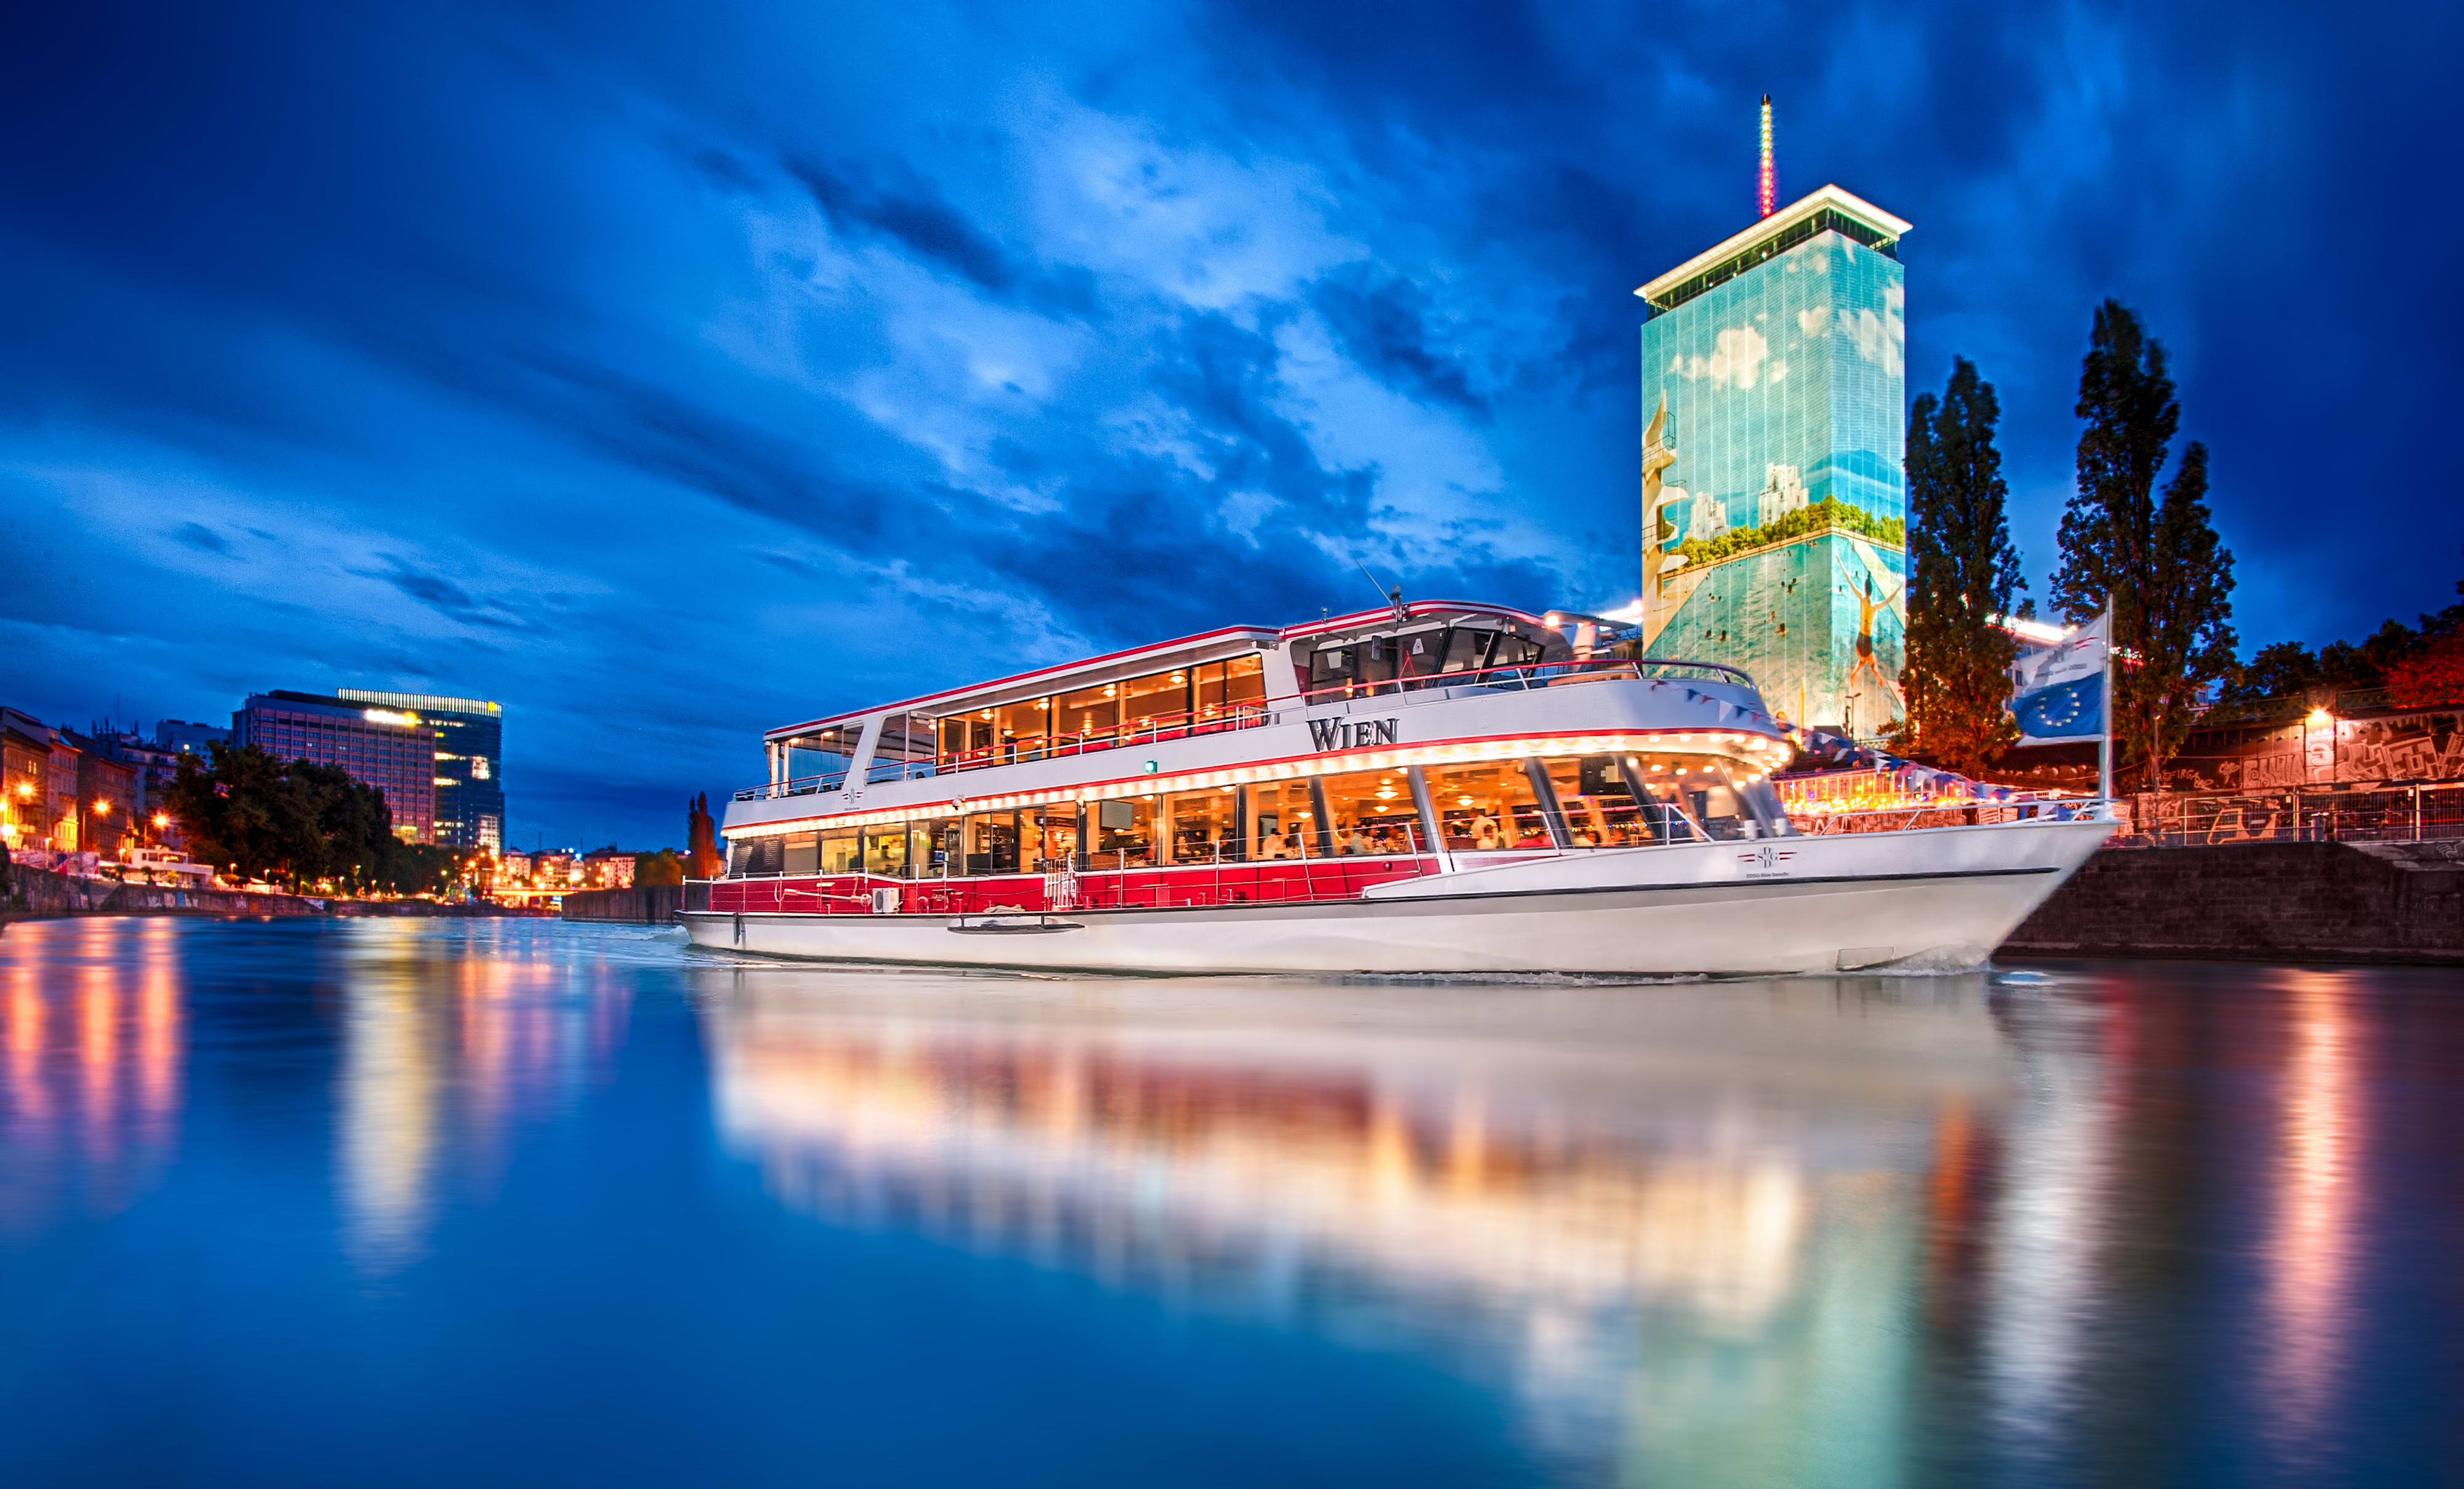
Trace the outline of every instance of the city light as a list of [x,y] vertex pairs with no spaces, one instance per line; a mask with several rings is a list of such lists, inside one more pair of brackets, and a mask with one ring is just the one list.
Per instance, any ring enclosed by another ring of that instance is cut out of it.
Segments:
[[98,799],[93,803],[92,808],[93,815],[99,817],[105,817],[110,814],[111,802],[106,799]]
[[158,829],[167,828],[171,824],[171,820],[166,813],[157,812],[152,819],[152,825]]
[[2307,715],[2306,724],[2313,728],[2322,727],[2335,722],[2335,716],[2322,707],[2316,707]]
[[379,709],[368,709],[363,712],[363,717],[369,722],[388,725],[403,726],[416,725],[419,721],[416,714]]

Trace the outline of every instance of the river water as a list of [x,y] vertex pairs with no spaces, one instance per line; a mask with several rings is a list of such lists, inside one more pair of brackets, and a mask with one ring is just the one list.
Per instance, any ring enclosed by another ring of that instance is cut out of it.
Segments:
[[2464,974],[2173,964],[2045,964],[1978,975],[1640,985],[1021,977],[804,968],[690,950],[673,931],[536,922],[96,920],[18,924],[0,935],[0,1483],[47,1484],[1409,1485],[2432,1484],[2464,1475]]

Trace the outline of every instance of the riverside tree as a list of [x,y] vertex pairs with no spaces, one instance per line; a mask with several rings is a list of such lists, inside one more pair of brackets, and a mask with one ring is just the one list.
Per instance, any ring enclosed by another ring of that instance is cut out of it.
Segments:
[[2163,345],[2147,336],[2135,314],[2110,298],[2095,312],[2089,350],[2083,360],[2077,414],[2086,422],[2078,446],[2078,482],[2060,524],[2061,564],[2052,582],[2053,602],[2074,624],[2093,620],[2112,598],[2115,645],[2127,653],[2115,670],[2113,729],[2122,757],[2144,768],[2146,790],[2160,789],[2164,763],[2182,742],[2209,688],[2235,675],[2232,619],[2233,558],[2215,534],[2207,504],[2208,454],[2202,443],[2188,444],[2159,499],[2156,490],[2179,425],[2179,409]]
[[1952,770],[1975,776],[2016,738],[2016,728],[2006,710],[2017,643],[1995,620],[2012,614],[2013,593],[2025,584],[2006,516],[2007,489],[1994,436],[1999,411],[1995,390],[1965,358],[1957,359],[1943,396],[1924,394],[1911,408],[1905,463],[1908,505],[1909,603],[1903,680],[1914,744]]
[[456,854],[441,846],[406,843],[393,834],[390,812],[380,792],[341,769],[301,759],[283,763],[254,748],[213,745],[205,763],[184,755],[166,798],[195,858],[230,875],[287,883],[296,889],[325,880],[347,891],[440,892],[450,886],[462,867]]

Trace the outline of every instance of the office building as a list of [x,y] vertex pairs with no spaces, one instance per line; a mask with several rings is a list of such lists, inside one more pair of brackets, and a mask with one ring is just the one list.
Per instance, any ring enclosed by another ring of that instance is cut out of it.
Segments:
[[209,744],[229,744],[231,734],[229,730],[201,723],[171,719],[163,719],[156,722],[154,743],[158,748],[177,754],[193,755],[204,758]]
[[232,739],[284,761],[298,759],[341,767],[357,779],[381,791],[390,811],[394,833],[410,841],[434,842],[436,730],[412,712],[373,707],[336,696],[278,690],[250,696],[233,717]]
[[433,775],[435,842],[457,848],[500,851],[503,843],[504,796],[502,781],[502,709],[498,703],[457,697],[341,688],[337,695],[346,702],[414,714],[436,734]]
[[1899,687],[1905,617],[1903,278],[1896,243],[1911,225],[1835,186],[1826,186],[1651,280],[1637,292],[1650,306],[1640,335],[1645,439],[1642,624],[1648,654],[1731,664],[1753,675],[1773,710],[1794,721],[1875,735],[1905,712]]

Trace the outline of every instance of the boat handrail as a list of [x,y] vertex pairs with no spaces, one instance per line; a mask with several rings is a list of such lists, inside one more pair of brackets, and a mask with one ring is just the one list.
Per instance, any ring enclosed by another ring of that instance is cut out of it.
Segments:
[[1659,659],[1592,658],[1440,672],[1390,679],[1348,683],[1304,692],[1301,696],[1305,707],[1369,696],[1396,696],[1469,686],[1507,690],[1521,690],[1571,681],[1614,680],[1705,681],[1739,687],[1759,693],[1749,674],[1726,665]]
[[847,771],[843,765],[835,771],[786,778],[775,783],[741,789],[734,793],[733,799],[739,801],[781,798],[841,790]]

